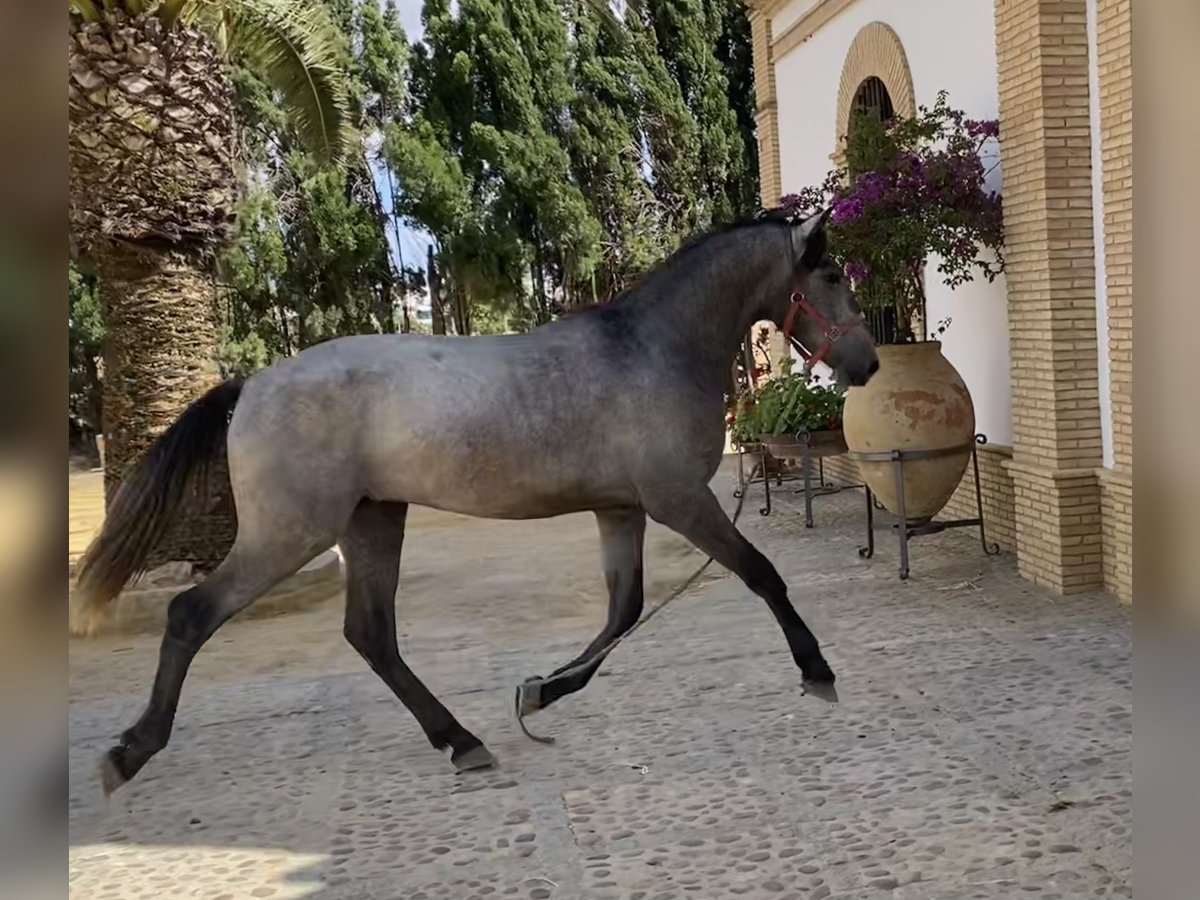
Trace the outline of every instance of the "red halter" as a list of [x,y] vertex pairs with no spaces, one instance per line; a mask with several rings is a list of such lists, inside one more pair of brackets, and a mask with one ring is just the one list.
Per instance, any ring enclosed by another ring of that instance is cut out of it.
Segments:
[[[807,300],[804,291],[808,275],[797,275],[794,290],[791,295],[791,303],[786,316],[782,330],[785,337],[796,349],[804,359],[804,369],[807,373],[818,363],[824,361],[837,342],[847,334],[863,325],[864,317],[861,312],[845,323],[833,324]],[[822,332],[823,340],[815,352],[811,352],[798,341],[792,334],[798,314],[806,315]]]

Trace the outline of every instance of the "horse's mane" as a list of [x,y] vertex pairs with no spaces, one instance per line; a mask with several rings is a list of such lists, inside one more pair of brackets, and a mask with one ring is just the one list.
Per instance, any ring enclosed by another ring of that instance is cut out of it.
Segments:
[[643,272],[630,284],[610,299],[573,307],[564,314],[563,318],[626,305],[632,293],[651,277],[691,256],[714,239],[732,232],[759,226],[789,224],[793,221],[791,212],[782,208],[758,211],[753,215],[710,227],[691,236],[674,251]]

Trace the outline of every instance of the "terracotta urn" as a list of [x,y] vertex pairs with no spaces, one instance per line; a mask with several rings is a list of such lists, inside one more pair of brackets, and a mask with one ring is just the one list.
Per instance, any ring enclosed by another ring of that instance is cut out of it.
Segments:
[[[844,412],[844,434],[851,453],[884,453],[894,450],[935,450],[963,446],[963,451],[925,460],[905,460],[904,467],[906,517],[911,521],[927,520],[937,515],[953,495],[970,459],[970,447],[975,435],[975,420],[972,399],[962,377],[941,352],[941,343],[935,340],[913,344],[878,346],[880,369],[867,385],[848,389]],[[869,462],[857,461],[863,479],[881,503],[893,514],[900,514],[894,462]]]

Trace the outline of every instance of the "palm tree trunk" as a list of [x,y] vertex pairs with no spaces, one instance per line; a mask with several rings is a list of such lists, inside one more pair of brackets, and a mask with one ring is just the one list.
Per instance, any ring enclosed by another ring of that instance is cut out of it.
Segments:
[[[96,255],[100,294],[107,334],[104,351],[103,414],[105,441],[105,491],[110,500],[130,467],[140,460],[153,442],[192,402],[221,380],[216,363],[218,335],[215,285],[208,271],[185,254],[169,251],[154,252],[110,241]],[[187,512],[167,534],[151,558],[151,567],[170,561],[189,561],[201,571],[209,571],[227,554],[237,530],[224,453],[210,469],[206,485],[200,485]]]

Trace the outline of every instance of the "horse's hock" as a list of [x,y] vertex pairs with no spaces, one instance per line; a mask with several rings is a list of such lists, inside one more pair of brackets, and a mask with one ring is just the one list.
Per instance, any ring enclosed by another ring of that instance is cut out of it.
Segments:
[[[161,633],[165,628],[168,605],[173,597],[194,585],[199,579],[193,576],[188,563],[168,563],[150,572],[124,590],[111,605],[103,617],[90,630],[91,634]],[[244,618],[262,618],[308,609],[343,592],[342,562],[336,551],[332,549],[324,552],[274,588],[239,615]],[[89,633],[88,623],[78,616],[78,608],[72,583],[70,611],[70,629],[72,636]]]

